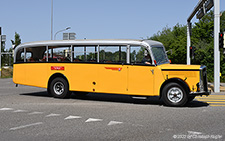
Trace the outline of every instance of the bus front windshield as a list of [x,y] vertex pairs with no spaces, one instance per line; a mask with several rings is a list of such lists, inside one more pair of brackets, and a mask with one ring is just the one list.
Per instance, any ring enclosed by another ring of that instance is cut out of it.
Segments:
[[169,63],[169,61],[166,53],[165,52],[164,48],[162,47],[152,47],[152,52],[155,60],[157,64],[160,64]]

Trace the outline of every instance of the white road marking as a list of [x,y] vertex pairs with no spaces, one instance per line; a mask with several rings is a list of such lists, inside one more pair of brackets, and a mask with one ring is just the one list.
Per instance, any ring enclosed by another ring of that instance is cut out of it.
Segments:
[[16,110],[12,112],[14,112],[14,113],[27,112],[26,110]]
[[43,114],[43,112],[31,112],[33,113],[28,113],[28,115],[34,115],[39,114]]
[[62,114],[56,114],[52,113],[46,116],[47,117],[51,117],[60,116]]
[[71,116],[71,115],[67,117],[63,120],[75,119],[79,119],[83,117],[79,116]]
[[100,119],[90,118],[85,121],[86,122],[90,122],[103,121],[103,119]]
[[124,122],[115,121],[111,121],[107,124],[110,126],[111,125],[122,124]]
[[38,123],[27,124],[29,125],[24,125],[16,127],[11,128],[8,130],[15,130],[22,129],[28,127],[39,125],[44,124],[41,122],[36,122]]
[[198,135],[203,134],[201,132],[189,131],[188,132],[189,134],[193,134]]
[[166,130],[168,131],[172,131],[174,129],[167,128]]
[[0,111],[8,111],[13,110],[13,108],[1,108]]

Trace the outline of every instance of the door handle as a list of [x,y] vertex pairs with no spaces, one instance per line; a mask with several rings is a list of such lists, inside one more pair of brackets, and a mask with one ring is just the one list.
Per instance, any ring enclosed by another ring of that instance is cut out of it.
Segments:
[[154,74],[154,69],[150,70],[152,73],[153,76]]

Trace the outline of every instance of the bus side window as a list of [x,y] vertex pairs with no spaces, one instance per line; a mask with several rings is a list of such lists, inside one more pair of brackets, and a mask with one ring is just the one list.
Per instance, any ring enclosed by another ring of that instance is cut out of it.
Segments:
[[24,62],[24,49],[23,48],[19,50],[18,49],[16,56],[16,62]]
[[85,50],[84,46],[75,46],[74,49],[74,57],[72,58],[74,58],[73,62],[84,62],[84,55],[85,57],[84,52],[84,48]]
[[77,62],[97,62],[97,46],[75,46],[74,49],[74,60],[72,61]]
[[100,57],[100,63],[117,63],[119,64],[126,63],[126,52],[127,54],[126,46],[100,46],[99,59]]
[[34,58],[31,56],[33,56],[31,52],[26,52],[26,62],[35,62]]
[[88,62],[97,62],[97,46],[87,46],[86,49],[86,54],[83,54],[87,56],[85,57],[84,57],[87,63]]
[[38,62],[42,59],[43,59],[46,48],[47,47],[34,47],[30,48],[27,48],[26,51],[26,61],[29,62]]
[[149,53],[144,47],[138,46],[131,46],[130,49],[130,59],[132,64],[141,64],[139,65],[143,64],[147,65],[151,65],[152,63],[151,57]]
[[53,47],[49,48],[50,50],[53,49],[53,54],[50,54],[50,52],[48,58],[49,62],[71,62],[71,47],[69,46],[67,47]]

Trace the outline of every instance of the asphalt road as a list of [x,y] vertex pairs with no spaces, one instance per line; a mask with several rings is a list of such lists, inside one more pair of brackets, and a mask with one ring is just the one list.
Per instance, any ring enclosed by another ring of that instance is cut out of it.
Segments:
[[94,94],[90,93],[86,97],[80,98],[74,95],[69,99],[55,99],[48,95],[45,89],[23,86],[15,87],[11,79],[0,79],[0,141],[15,141],[56,140],[73,140],[78,141],[89,140],[93,141],[108,140],[146,141],[155,140],[195,140],[225,140],[225,93],[213,94],[208,97],[200,97],[185,106],[180,108],[164,106],[158,97],[152,97],[147,100],[133,99],[128,96],[120,95]]

